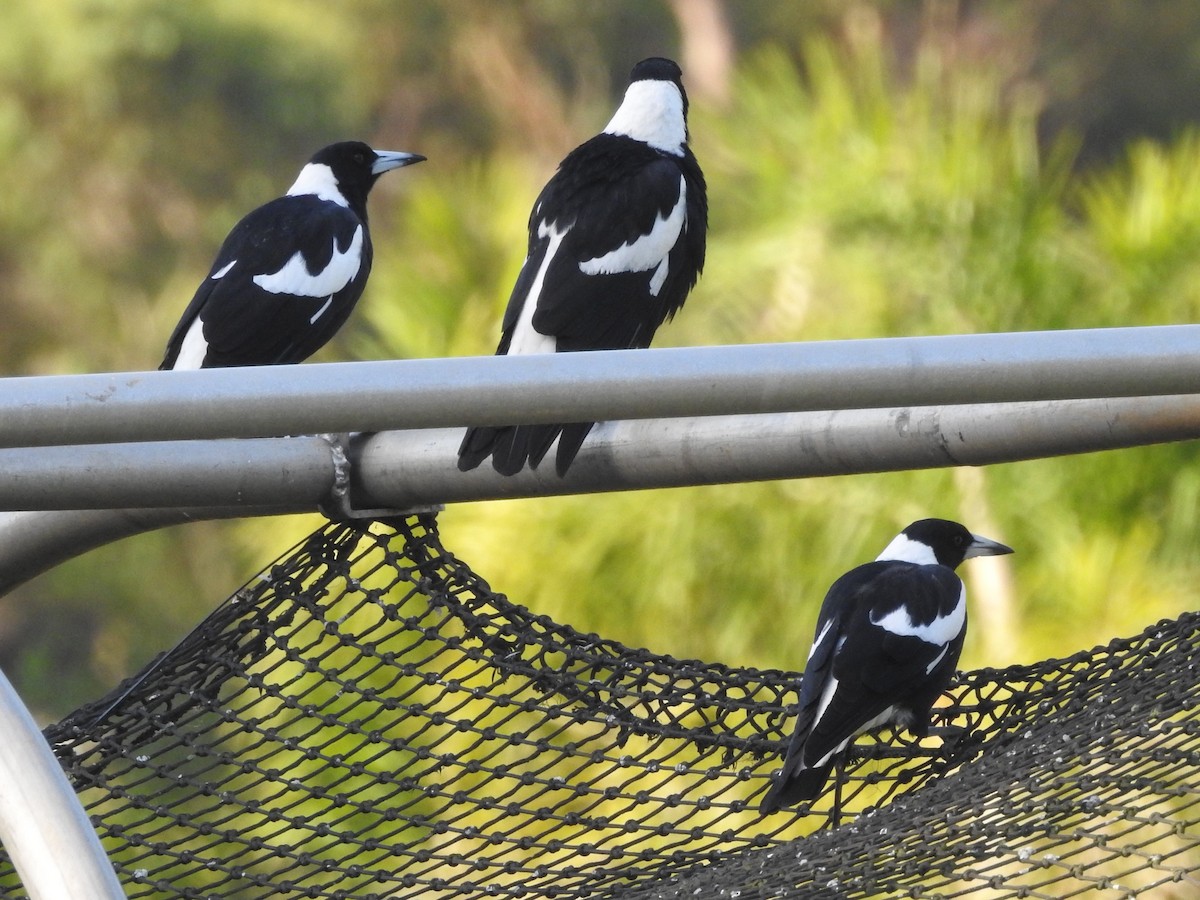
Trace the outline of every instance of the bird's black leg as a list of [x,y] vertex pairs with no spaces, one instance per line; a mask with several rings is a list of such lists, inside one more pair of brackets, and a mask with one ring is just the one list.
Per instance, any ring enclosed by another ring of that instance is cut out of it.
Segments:
[[954,756],[973,741],[978,742],[978,737],[973,737],[973,733],[970,727],[966,725],[946,724],[929,728],[929,734],[940,739],[939,753],[943,759],[948,759]]
[[834,774],[834,792],[833,805],[830,817],[830,826],[835,829],[839,827],[842,802],[842,795],[845,767],[845,755],[839,755],[835,763]]

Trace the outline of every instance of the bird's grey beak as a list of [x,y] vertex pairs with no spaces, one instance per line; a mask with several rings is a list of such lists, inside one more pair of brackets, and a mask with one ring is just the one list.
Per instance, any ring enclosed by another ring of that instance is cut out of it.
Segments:
[[972,542],[968,547],[964,559],[984,556],[1004,555],[1014,553],[1013,549],[999,542],[972,533]]
[[419,154],[393,151],[375,151],[377,157],[371,168],[372,174],[377,176],[393,169],[425,161],[426,157]]

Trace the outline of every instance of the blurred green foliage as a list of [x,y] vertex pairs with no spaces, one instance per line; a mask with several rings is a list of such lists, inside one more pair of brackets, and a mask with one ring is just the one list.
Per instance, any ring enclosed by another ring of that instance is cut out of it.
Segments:
[[[529,2],[514,4],[204,0],[9,0],[0,14],[0,322],[0,371],[7,375],[149,368],[220,241],[238,216],[281,191],[310,152],[331,139],[362,137],[381,147],[422,151],[431,163],[382,182],[372,199],[376,268],[359,313],[320,359],[489,354],[524,248],[529,205],[563,153],[605,123],[631,63],[654,52],[688,59],[690,32],[677,4]],[[1122,104],[1137,93],[1122,35],[1161,59],[1194,58],[1200,23],[1183,5],[1155,4],[1141,27],[1105,3],[1085,43],[1076,3],[718,3],[735,51],[727,96],[693,90],[691,135],[710,183],[711,227],[707,271],[678,320],[661,331],[659,346],[1190,322],[1200,301],[1200,136],[1186,130],[1188,64],[1177,67],[1179,105],[1147,101],[1156,123],[1095,141],[1090,88],[1125,70]],[[1200,484],[1190,445],[1179,445],[994,467],[462,506],[441,515],[446,544],[517,601],[582,629],[666,653],[755,666],[799,667],[825,587],[843,570],[874,555],[898,528],[921,515],[948,515],[1018,548],[1015,557],[969,564],[975,618],[964,665],[998,665],[1069,653],[1194,606]],[[317,521],[300,516],[286,521],[199,525],[127,541],[61,567],[0,601],[0,665],[42,714],[55,716],[92,697],[163,648]]]

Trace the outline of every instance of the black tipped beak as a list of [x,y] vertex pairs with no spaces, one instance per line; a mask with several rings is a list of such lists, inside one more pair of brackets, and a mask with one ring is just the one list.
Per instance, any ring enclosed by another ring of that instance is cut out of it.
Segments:
[[973,539],[967,550],[964,558],[972,558],[986,556],[1004,555],[1014,553],[1013,549],[997,541],[973,534]]
[[426,157],[419,154],[395,151],[376,151],[376,158],[372,165],[372,174],[378,176],[390,170],[425,161]]

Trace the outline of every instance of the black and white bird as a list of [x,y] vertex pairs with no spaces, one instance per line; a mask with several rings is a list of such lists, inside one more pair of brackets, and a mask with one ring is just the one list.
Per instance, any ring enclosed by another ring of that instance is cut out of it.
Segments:
[[[509,299],[496,355],[647,348],[659,326],[682,306],[704,265],[708,202],[703,174],[688,145],[688,102],[679,67],[671,60],[651,57],[634,66],[624,99],[605,129],[566,156],[535,202],[530,218],[527,256]],[[556,471],[565,474],[594,423],[470,427],[459,449],[458,468],[472,470],[491,455],[494,469],[507,476],[540,463],[557,439]]]
[[367,222],[366,197],[380,174],[425,160],[424,156],[404,152],[376,151],[363,142],[334,143],[318,151],[303,168],[286,194],[252,211],[235,226],[222,245],[207,277],[200,285],[169,340],[160,369],[184,369],[298,363],[325,344],[345,322],[362,293],[372,265],[373,251]]
[[871,729],[891,723],[923,737],[928,731],[932,706],[947,687],[957,665],[967,628],[966,589],[953,570],[967,558],[1013,553],[1007,545],[973,534],[957,523],[937,518],[915,521],[894,538],[874,562],[856,567],[835,581],[824,599],[801,685],[796,726],[781,769],[760,805],[763,814],[818,797],[833,766],[842,758],[853,738]]

